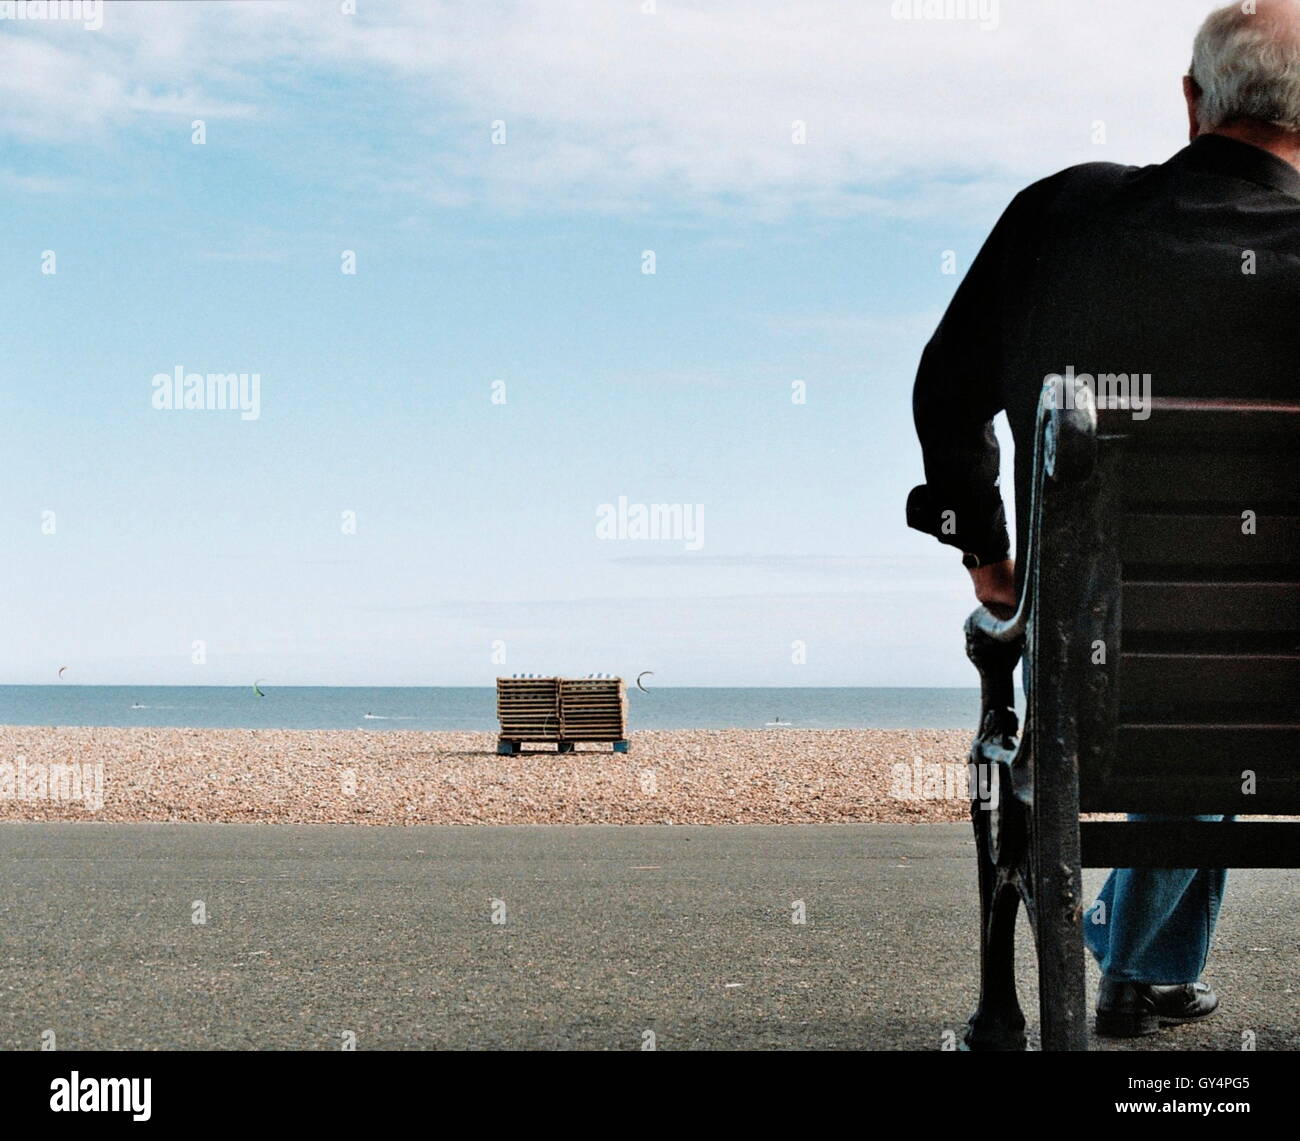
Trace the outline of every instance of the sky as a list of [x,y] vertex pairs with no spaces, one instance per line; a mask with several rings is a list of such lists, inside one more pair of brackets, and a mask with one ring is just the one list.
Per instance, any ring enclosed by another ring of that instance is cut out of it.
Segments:
[[[1187,141],[1179,85],[1206,2],[1013,0],[962,7],[869,0],[327,0],[88,4],[80,19],[17,18],[23,6],[0,4],[0,267],[5,289],[0,513],[8,586],[0,598],[0,683],[123,684],[485,685],[501,674],[654,673],[658,685],[973,686],[960,628],[974,601],[957,553],[904,526],[905,495],[922,477],[909,393],[920,352],[1001,208],[1027,183],[1078,162],[1160,163]],[[190,408],[165,406],[176,374],[243,374],[257,407],[224,408],[202,380]],[[642,532],[636,518],[655,503],[672,508]]]

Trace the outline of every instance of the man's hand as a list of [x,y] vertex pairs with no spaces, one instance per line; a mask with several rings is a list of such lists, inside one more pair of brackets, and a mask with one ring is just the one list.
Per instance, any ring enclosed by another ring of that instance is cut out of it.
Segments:
[[1017,604],[1014,561],[1009,559],[1003,561],[969,569],[977,599],[999,618],[1008,618],[1013,615]]

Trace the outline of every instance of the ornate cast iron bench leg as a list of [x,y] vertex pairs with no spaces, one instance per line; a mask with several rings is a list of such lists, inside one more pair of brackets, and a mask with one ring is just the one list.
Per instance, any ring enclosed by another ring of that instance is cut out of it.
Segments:
[[[981,904],[981,999],[964,1038],[969,1049],[1023,1049],[1024,1024],[1014,987],[1014,931],[1019,902],[1023,899],[1036,937],[1043,1050],[1087,1050],[1081,911],[1079,804],[1080,705],[1091,691],[1087,653],[1104,627],[1105,597],[1094,597],[1099,578],[1094,555],[1105,516],[1090,477],[1096,461],[1096,411],[1090,388],[1075,380],[1071,399],[1066,399],[1065,378],[1055,377],[1045,389],[1039,416],[1028,539],[1018,606],[1006,619],[981,608],[967,620],[967,652],[982,677],[982,723],[971,752],[977,783],[972,805],[978,855]],[[1027,727],[1017,743],[1013,672],[1023,650],[1026,657]],[[1068,492],[1070,511],[1056,506],[1058,496]]]
[[1019,889],[1006,872],[993,864],[988,849],[988,815],[974,803],[972,807],[978,856],[981,915],[980,969],[981,975],[979,1005],[969,1021],[964,1040],[966,1048],[973,1051],[1022,1051],[1026,1047],[1025,1022],[1018,1000],[1014,974],[1014,936],[1020,901]]
[[982,639],[974,629],[968,626],[967,652],[980,671],[983,694],[983,724],[971,751],[971,809],[978,867],[980,902],[980,999],[962,1041],[972,1051],[1022,1050],[1026,1047],[1025,1022],[1018,1000],[1014,972],[1015,931],[1021,896],[1019,868],[1007,864],[1024,854],[1018,807],[1011,793],[1009,771],[1002,763],[1014,754],[1017,725],[1014,709],[1014,669],[1020,654],[1020,643],[1003,644]]
[[1060,696],[1088,694],[1087,658],[1079,646],[1090,644],[1077,631],[1060,600],[1066,596],[1066,582],[1083,580],[1084,568],[1062,534],[1052,548],[1066,553],[1043,571],[1044,589],[1036,622],[1041,623],[1042,635],[1031,633],[1028,684],[1033,728],[1033,803],[1030,836],[1030,882],[1039,976],[1042,1047],[1044,1051],[1088,1049],[1088,1036],[1082,926],[1082,886],[1079,817],[1079,775],[1080,729],[1076,703]]
[[1038,827],[1035,843],[1035,932],[1037,948],[1043,1050],[1088,1050],[1088,1035],[1081,921],[1081,896],[1076,817],[1073,830],[1074,846],[1064,828]]

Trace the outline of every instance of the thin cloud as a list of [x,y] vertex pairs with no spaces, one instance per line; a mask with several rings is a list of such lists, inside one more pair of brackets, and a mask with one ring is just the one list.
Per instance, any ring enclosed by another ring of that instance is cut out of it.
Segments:
[[[99,33],[27,25],[0,44],[0,91],[5,98],[4,130],[22,136],[77,143],[101,128],[139,129],[160,115],[257,116],[292,130],[298,117],[366,107],[376,123],[388,119],[424,138],[420,146],[386,147],[380,139],[354,164],[358,175],[402,194],[449,204],[473,202],[508,211],[573,210],[736,212],[771,220],[791,213],[834,218],[869,212],[905,217],[985,208],[1011,186],[1070,163],[1093,160],[1156,161],[1177,148],[1180,128],[1178,82],[1197,21],[1211,5],[1193,4],[1178,12],[1123,0],[1002,0],[997,30],[983,31],[971,21],[895,21],[888,1],[847,5],[840,0],[676,0],[648,16],[632,3],[410,0],[362,6],[350,17],[330,3],[172,4],[164,21],[152,5],[112,5]],[[488,134],[495,119],[506,122],[508,143],[493,147]],[[315,95],[292,108],[282,103],[282,87]],[[798,122],[806,125],[806,144],[791,141]]]

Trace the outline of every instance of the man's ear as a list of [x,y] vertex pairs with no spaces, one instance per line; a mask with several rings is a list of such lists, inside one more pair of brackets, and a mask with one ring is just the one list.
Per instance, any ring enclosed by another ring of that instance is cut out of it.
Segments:
[[1183,77],[1183,90],[1187,106],[1189,122],[1189,140],[1195,140],[1201,132],[1198,117],[1198,107],[1202,92],[1200,87],[1190,74]]

